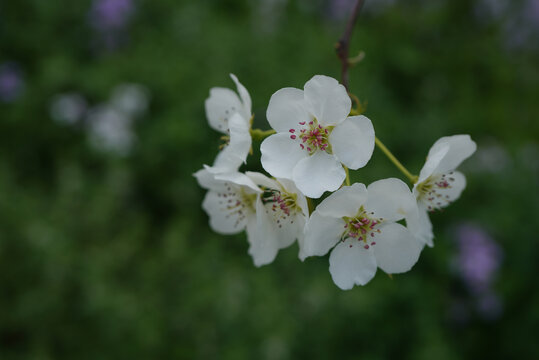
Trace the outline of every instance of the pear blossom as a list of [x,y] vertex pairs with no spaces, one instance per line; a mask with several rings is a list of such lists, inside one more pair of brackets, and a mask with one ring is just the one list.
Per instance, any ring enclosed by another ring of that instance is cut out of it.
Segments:
[[206,168],[194,173],[201,186],[209,190],[204,198],[202,206],[210,218],[210,227],[219,234],[234,234],[246,230],[249,246],[248,252],[252,257],[255,265],[260,266],[271,263],[275,258],[279,249],[290,246],[296,239],[302,239],[303,229],[308,213],[307,203],[305,197],[297,191],[292,182],[285,180],[281,181],[269,179],[263,174],[251,172],[244,174],[236,172],[217,173]]
[[239,95],[230,89],[217,87],[210,89],[210,95],[205,102],[205,106],[206,114],[210,127],[224,134],[225,143],[222,150],[218,155],[212,167],[214,172],[221,173],[235,171],[244,163],[251,148],[252,141],[250,133],[251,109],[251,99],[249,94],[245,87],[240,83],[235,75],[231,74],[230,76],[236,84]]
[[426,162],[420,172],[418,180],[415,184],[413,189],[413,193],[417,200],[418,208],[418,218],[410,218],[410,227],[421,242],[429,246],[433,246],[433,239],[432,224],[429,218],[428,212],[438,210],[447,206],[452,202],[459,198],[466,185],[466,180],[463,174],[455,170],[460,164],[474,153],[477,147],[475,142],[471,139],[469,135],[455,135],[453,136],[443,137],[436,141],[429,151]]
[[249,252],[253,257],[257,266],[272,262],[276,255],[279,249],[289,247],[297,238],[301,250],[303,246],[304,236],[304,228],[309,215],[308,205],[305,196],[300,192],[292,181],[288,179],[271,179],[260,173],[249,172],[245,174],[264,190],[262,197],[265,213],[258,214],[259,218],[259,224],[265,223],[268,228],[272,228],[272,235],[268,234],[264,237],[259,237],[257,242],[252,242],[250,251]]
[[372,155],[374,147],[374,130],[371,122],[366,116],[349,116],[351,108],[351,101],[344,86],[331,77],[316,75],[305,84],[304,90],[293,88],[283,88],[272,95],[267,110],[267,118],[271,126],[277,133],[265,139],[261,145],[261,162],[264,169],[274,177],[293,180],[300,191],[308,197],[318,198],[326,191],[335,191],[340,187],[346,176],[343,165],[355,170],[366,165]]
[[311,216],[306,225],[304,245],[299,258],[316,255],[321,257],[333,248],[329,259],[330,265],[329,270],[335,284],[344,291],[350,289],[355,285],[365,285],[373,278],[378,267],[389,274],[407,272],[417,262],[422,246],[418,240],[406,226],[396,223],[417,210],[417,206],[411,191],[404,182],[394,177],[374,182],[367,187],[363,184],[359,183],[343,187],[322,201]]

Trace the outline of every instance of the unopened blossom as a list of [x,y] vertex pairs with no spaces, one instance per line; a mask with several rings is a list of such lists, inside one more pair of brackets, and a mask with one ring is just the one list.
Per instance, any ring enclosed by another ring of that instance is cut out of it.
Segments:
[[433,240],[432,224],[427,213],[444,208],[454,201],[459,198],[466,185],[466,180],[463,174],[455,170],[461,163],[475,152],[476,148],[475,142],[471,140],[470,135],[453,135],[455,136],[443,137],[436,141],[429,151],[426,162],[421,170],[418,180],[414,185],[413,192],[417,200],[419,210],[417,219],[411,219],[410,226],[420,241],[429,246],[433,246],[432,238]]
[[378,267],[389,274],[407,272],[417,261],[422,247],[417,238],[404,226],[396,222],[403,219],[412,212],[417,212],[417,206],[414,197],[405,183],[398,179],[390,178],[374,182],[367,187],[363,184],[359,183],[343,187],[324,200],[313,213],[307,223],[304,244],[301,258],[314,255],[323,256],[333,247],[329,260],[331,276],[336,285],[344,290],[350,289],[355,285],[366,285],[374,276]]
[[204,199],[202,207],[210,217],[210,227],[215,231],[222,234],[233,234],[246,231],[249,244],[249,253],[252,257],[255,265],[259,266],[271,263],[275,258],[279,249],[290,246],[294,241],[302,236],[303,227],[308,213],[306,199],[296,189],[291,182],[272,180],[262,174],[250,172],[244,174],[236,172],[216,174],[204,169],[197,172],[195,176],[201,186],[209,190]]
[[210,95],[205,102],[205,108],[206,114],[210,127],[224,134],[224,138],[225,142],[212,167],[213,171],[217,173],[224,172],[237,171],[245,161],[250,150],[252,142],[250,133],[251,111],[251,99],[249,94],[245,87],[240,83],[235,75],[231,74],[231,77],[236,85],[239,96],[232,90],[227,88],[215,87],[210,90]]
[[309,197],[318,198],[326,191],[334,191],[339,188],[346,176],[343,165],[351,169],[357,169],[366,165],[372,154],[374,147],[374,131],[371,121],[364,116],[348,116],[351,109],[351,101],[344,87],[331,77],[317,75],[306,83],[303,90],[292,88],[283,88],[272,95],[267,110],[267,118],[271,126],[277,133],[265,139],[261,145],[261,160],[263,168],[276,178],[284,178],[293,180],[299,190]]

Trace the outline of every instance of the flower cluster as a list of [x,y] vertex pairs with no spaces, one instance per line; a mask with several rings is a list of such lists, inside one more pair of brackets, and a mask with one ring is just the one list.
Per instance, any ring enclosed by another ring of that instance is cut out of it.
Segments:
[[[310,256],[323,256],[331,250],[329,271],[336,285],[342,289],[350,289],[355,285],[365,285],[373,278],[378,268],[389,274],[402,273],[410,270],[417,261],[424,245],[432,246],[433,232],[428,213],[445,207],[458,198],[466,185],[464,176],[455,169],[476,150],[476,145],[467,134],[441,138],[432,147],[418,177],[405,172],[413,184],[413,189],[397,178],[380,179],[367,186],[360,183],[350,185],[349,171],[363,168],[370,160],[376,143],[381,144],[376,138],[372,121],[353,108],[348,92],[336,79],[318,74],[305,84],[304,89],[284,88],[274,93],[269,102],[266,116],[272,130],[264,131],[252,128],[251,98],[248,92],[235,76],[231,75],[238,92],[225,88],[212,88],[204,106],[210,127],[223,134],[224,143],[212,166],[205,166],[194,174],[201,186],[208,190],[202,205],[210,219],[210,227],[220,234],[234,234],[246,230],[250,253],[256,266],[272,263],[280,249],[291,246],[297,239],[301,261]],[[253,138],[263,139],[260,147],[262,167],[271,177],[258,172],[239,172],[252,149]],[[392,160],[402,169],[401,164],[391,155]]]

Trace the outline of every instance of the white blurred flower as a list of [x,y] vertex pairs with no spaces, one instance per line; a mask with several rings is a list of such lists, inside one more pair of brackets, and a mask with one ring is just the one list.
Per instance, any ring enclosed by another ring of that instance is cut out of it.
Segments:
[[128,116],[137,117],[143,114],[147,110],[149,103],[149,93],[147,88],[138,84],[122,84],[115,87],[110,98],[110,105]]
[[63,94],[60,94],[54,97],[50,106],[50,114],[53,119],[59,123],[71,125],[75,124],[81,121],[87,109],[87,102],[83,96],[77,93],[67,93]]
[[447,206],[452,202],[459,198],[466,185],[466,180],[463,174],[455,170],[462,162],[473,154],[476,150],[476,145],[469,135],[453,135],[455,136],[443,137],[436,141],[429,151],[426,162],[421,170],[418,180],[415,184],[413,189],[413,193],[417,200],[419,210],[418,214],[418,218],[410,218],[410,228],[422,243],[433,246],[432,238],[433,240],[432,224],[429,219],[428,212],[440,209]]
[[417,211],[416,202],[408,186],[399,179],[390,178],[377,181],[368,186],[358,183],[341,188],[323,201],[313,213],[307,223],[302,258],[315,255],[323,256],[333,247],[330,257],[330,272],[336,285],[343,290],[351,289],[355,285],[366,285],[374,276],[378,267],[389,274],[409,271],[417,261],[422,247],[417,238],[404,226],[396,222]]
[[326,191],[334,191],[339,188],[346,176],[342,164],[354,170],[365,166],[371,157],[374,147],[374,131],[371,121],[364,116],[348,116],[351,109],[351,101],[344,87],[331,77],[316,75],[306,83],[303,90],[292,88],[283,88],[272,95],[267,110],[267,118],[271,126],[277,133],[265,139],[261,145],[262,165],[273,177],[291,179],[307,197],[318,198]]
[[136,137],[132,129],[132,124],[133,120],[128,116],[114,107],[107,105],[102,105],[95,108],[91,109],[87,119],[88,130],[91,144],[101,150],[113,152],[123,156],[128,154],[132,146]]

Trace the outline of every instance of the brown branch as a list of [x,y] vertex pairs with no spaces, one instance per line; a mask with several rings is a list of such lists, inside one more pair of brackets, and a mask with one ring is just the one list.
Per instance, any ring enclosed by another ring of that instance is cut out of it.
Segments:
[[344,32],[342,36],[336,45],[336,51],[339,58],[341,62],[341,81],[347,90],[348,92],[349,80],[349,53],[350,39],[352,34],[353,28],[357,20],[359,14],[365,0],[357,0],[352,12],[349,18]]

